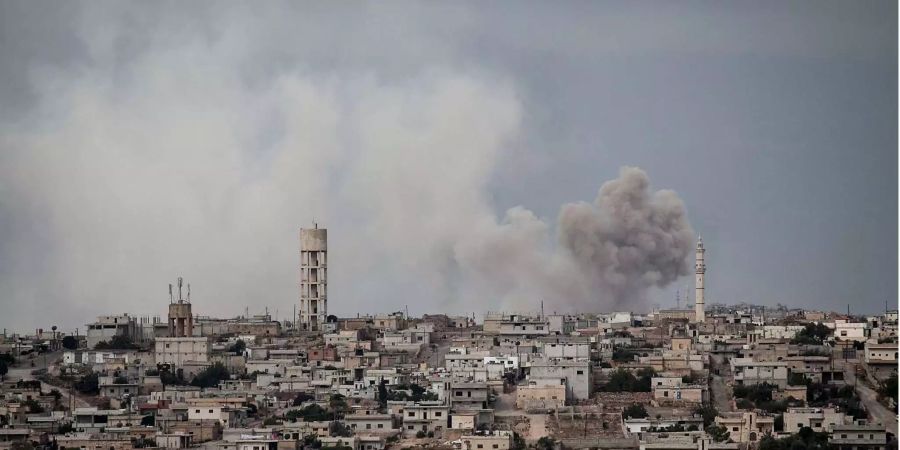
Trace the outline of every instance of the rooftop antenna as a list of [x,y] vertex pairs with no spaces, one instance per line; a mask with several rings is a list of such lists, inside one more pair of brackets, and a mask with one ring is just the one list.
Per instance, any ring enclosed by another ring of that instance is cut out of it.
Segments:
[[540,303],[541,305],[541,312],[540,316],[542,320],[544,317],[544,303],[542,299]]
[[182,293],[183,279],[182,277],[178,277],[177,282],[179,303],[183,302]]
[[168,285],[169,289],[170,303],[172,303],[174,302],[173,291],[173,286],[170,282]]
[[187,302],[190,303],[191,292],[191,288],[189,282],[187,285]]
[[680,306],[680,300],[681,302],[680,296],[680,292],[677,288],[676,291],[676,309],[681,309]]

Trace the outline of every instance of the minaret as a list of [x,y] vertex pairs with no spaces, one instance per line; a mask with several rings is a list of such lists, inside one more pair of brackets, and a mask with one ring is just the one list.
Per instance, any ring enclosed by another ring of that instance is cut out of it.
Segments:
[[696,250],[696,260],[695,267],[696,271],[695,286],[695,321],[699,323],[705,322],[704,297],[704,288],[705,284],[704,279],[706,268],[704,260],[704,256],[705,250],[703,244],[702,237],[698,236],[698,240]]

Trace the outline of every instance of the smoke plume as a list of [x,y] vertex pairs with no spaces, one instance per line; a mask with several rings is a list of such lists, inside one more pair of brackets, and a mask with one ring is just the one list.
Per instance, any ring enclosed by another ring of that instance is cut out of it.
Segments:
[[[392,311],[465,313],[493,309],[535,309],[542,299],[548,307],[597,311],[618,308],[639,309],[650,287],[666,285],[685,273],[692,235],[681,200],[671,191],[652,191],[646,175],[638,169],[624,169],[617,180],[604,184],[595,203],[563,205],[557,224],[519,206],[498,216],[489,187],[497,168],[522,148],[524,103],[516,83],[501,74],[438,66],[416,69],[401,77],[384,77],[353,65],[322,68],[313,63],[327,57],[320,42],[288,35],[308,29],[276,9],[254,8],[252,12],[203,10],[205,28],[196,28],[186,14],[164,11],[151,18],[127,9],[87,6],[68,36],[84,59],[74,68],[49,64],[28,68],[33,104],[0,124],[0,290],[3,327],[47,327],[49,321],[71,330],[101,314],[165,314],[166,285],[179,275],[191,283],[195,314],[228,316],[265,309],[287,319],[298,299],[298,229],[316,222],[329,229],[329,312],[341,315]],[[385,50],[376,42],[350,60]]]
[[647,174],[638,168],[627,167],[620,170],[620,177],[603,185],[594,204],[577,203],[564,206],[559,216],[559,242],[569,252],[594,292],[598,292],[618,308],[637,300],[643,300],[644,292],[651,287],[663,287],[689,273],[688,257],[693,247],[693,232],[687,218],[684,205],[676,193],[670,190],[650,191]]

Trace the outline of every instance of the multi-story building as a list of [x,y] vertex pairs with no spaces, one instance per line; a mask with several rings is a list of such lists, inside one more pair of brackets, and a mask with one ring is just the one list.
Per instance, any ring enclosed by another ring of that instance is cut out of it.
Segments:
[[99,342],[110,342],[114,337],[119,336],[126,337],[134,342],[138,342],[142,339],[142,334],[139,329],[136,318],[126,314],[118,316],[98,316],[97,321],[87,324],[86,343],[88,348],[94,348]]
[[830,408],[790,408],[783,414],[784,424],[784,431],[790,433],[794,433],[805,427],[811,428],[814,432],[831,432],[835,426],[844,425],[848,416],[832,407]]
[[828,443],[830,448],[834,450],[885,450],[887,443],[887,433],[884,424],[878,423],[867,423],[864,421],[858,421],[854,423],[837,425],[833,426],[830,434]]

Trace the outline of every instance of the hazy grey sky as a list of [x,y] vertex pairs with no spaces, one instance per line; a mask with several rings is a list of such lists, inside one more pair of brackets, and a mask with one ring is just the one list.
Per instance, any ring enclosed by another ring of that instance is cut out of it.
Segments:
[[[639,166],[649,178],[648,199],[660,188],[672,204],[651,206],[678,215],[680,197],[693,230],[702,234],[707,246],[707,301],[761,303],[873,312],[897,301],[897,6],[895,1],[776,1],[758,2],[288,2],[0,2],[0,327],[24,329],[58,323],[68,330],[104,313],[164,314],[168,284],[181,274],[191,283],[196,313],[225,316],[268,308],[286,319],[297,299],[298,229],[316,220],[330,229],[330,311],[342,315],[410,309],[411,314],[536,308],[541,297],[558,309],[608,310],[619,306],[614,294],[591,292],[588,300],[569,301],[568,260],[558,258],[557,216],[573,202],[594,202],[602,183],[618,178],[621,166]],[[693,283],[680,266],[644,273],[635,309],[674,303],[675,291]],[[675,227],[644,243],[655,249],[686,229]],[[621,231],[600,212],[600,224]]]

